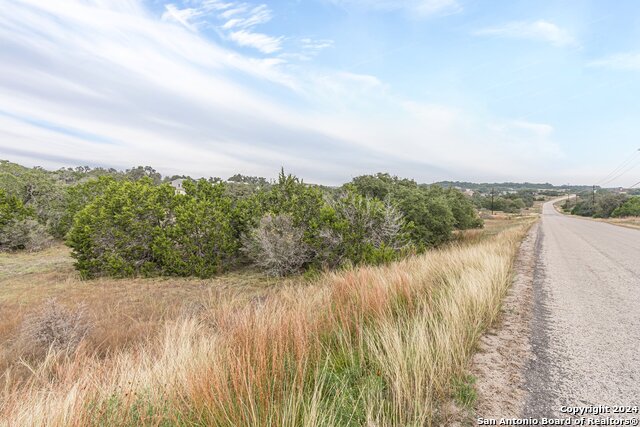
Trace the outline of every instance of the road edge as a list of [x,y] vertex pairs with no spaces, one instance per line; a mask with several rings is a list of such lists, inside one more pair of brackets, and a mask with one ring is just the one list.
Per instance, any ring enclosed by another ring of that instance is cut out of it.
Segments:
[[472,358],[470,372],[476,379],[475,385],[477,396],[475,407],[475,418],[517,418],[523,413],[527,399],[526,380],[526,371],[533,354],[530,338],[533,318],[534,282],[537,254],[540,243],[540,219],[531,228],[521,244],[514,263],[512,284],[502,303],[499,321],[487,331],[479,341],[478,350]]

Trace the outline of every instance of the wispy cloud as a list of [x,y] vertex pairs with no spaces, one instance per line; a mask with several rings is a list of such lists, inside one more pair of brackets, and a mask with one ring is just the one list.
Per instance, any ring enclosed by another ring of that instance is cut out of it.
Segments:
[[[531,127],[514,125],[492,128],[485,126],[489,119],[458,108],[413,101],[394,95],[387,84],[375,75],[315,67],[308,62],[298,67],[283,67],[279,57],[255,58],[240,51],[229,49],[198,31],[155,17],[136,0],[120,3],[65,0],[63,8],[58,3],[33,0],[13,0],[10,14],[2,15],[0,25],[0,110],[11,114],[0,116],[0,151],[15,160],[51,166],[91,163],[125,168],[134,164],[152,164],[165,173],[226,176],[237,172],[270,176],[282,165],[312,181],[331,184],[345,181],[352,175],[382,170],[413,176],[422,181],[448,177],[514,176],[536,171],[558,156],[552,134],[544,125]],[[235,3],[207,2],[216,14],[239,9]],[[330,41],[301,41],[311,49],[325,49]],[[197,30],[201,25],[191,12],[179,15]],[[228,13],[225,22],[246,13],[239,11]]]
[[201,0],[192,7],[180,7],[172,3],[165,5],[165,11],[162,16],[162,20],[175,20],[189,29],[196,32],[200,27],[206,24],[209,17],[218,12],[232,10],[235,4],[222,2],[215,0]]
[[562,28],[551,22],[543,20],[528,22],[524,21],[512,22],[499,26],[486,28],[475,32],[474,34],[480,36],[492,36],[508,38],[533,40],[546,42],[559,47],[566,47],[577,46],[577,42],[570,32]]
[[627,52],[625,53],[618,53],[590,62],[588,65],[592,67],[597,67],[621,70],[640,70],[640,52]]
[[[273,19],[273,11],[265,4],[251,4],[246,2],[211,0],[193,0],[182,6],[172,3],[165,5],[165,10],[161,17],[163,21],[175,22],[194,32],[198,32],[205,29],[212,28],[224,39],[233,42],[239,46],[253,48],[266,55],[271,55],[277,53],[282,62],[292,59],[306,61],[313,59],[323,50],[333,46],[333,41],[325,39],[317,40],[307,37],[296,40],[290,40],[286,37],[281,35],[271,35],[255,29],[260,26],[269,22]],[[284,50],[284,41],[289,41],[288,50]]]
[[[272,11],[264,4],[253,8],[247,12],[237,9],[228,11],[220,16],[228,19],[222,26],[223,29],[243,28],[248,28],[269,22],[272,18]],[[231,11],[237,11],[239,12],[230,14]]]
[[253,32],[245,30],[233,31],[228,35],[229,39],[237,43],[238,45],[246,47],[253,47],[266,54],[270,54],[281,50],[281,44],[284,37],[272,37],[265,34]]
[[393,11],[402,10],[408,12],[413,16],[426,17],[436,15],[457,13],[462,10],[462,6],[455,0],[328,0],[333,3],[345,7],[353,6],[360,8],[365,8],[383,11]]
[[270,21],[273,16],[272,12],[266,4],[254,5],[236,2],[223,2],[215,0],[197,0],[188,7],[180,7],[175,4],[166,4],[162,19],[166,21],[175,21],[192,31],[197,31],[202,28],[211,26],[215,28],[228,39],[243,47],[249,47],[254,48],[265,54],[270,54],[280,51],[282,47],[283,36],[272,36],[259,32],[254,31],[253,28]]

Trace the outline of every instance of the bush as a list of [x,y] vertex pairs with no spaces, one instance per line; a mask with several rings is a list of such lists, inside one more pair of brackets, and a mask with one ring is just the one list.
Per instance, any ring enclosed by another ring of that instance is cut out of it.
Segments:
[[244,221],[248,218],[242,204],[235,205],[226,194],[224,183],[215,184],[202,179],[197,182],[184,181],[186,195],[176,195],[174,189],[168,184],[157,186],[148,177],[135,181],[112,181],[105,191],[76,215],[74,224],[69,233],[67,243],[72,248],[77,267],[83,277],[87,278],[105,275],[117,277],[161,275],[171,275],[208,277],[226,268],[231,262],[239,247],[239,229],[245,229]]
[[49,233],[57,236],[59,224],[59,222],[64,212],[64,188],[62,184],[58,182],[44,170],[40,168],[34,168],[21,171],[13,171],[18,175],[13,175],[19,185],[15,190],[14,196],[18,196],[26,208],[31,210],[33,217],[46,227]]
[[33,356],[46,354],[48,350],[71,352],[75,351],[81,342],[90,332],[91,324],[84,306],[78,306],[72,310],[61,305],[54,299],[49,299],[37,310],[27,315],[24,319],[18,340],[18,344],[28,353]]
[[66,188],[64,199],[65,210],[60,219],[58,227],[57,234],[62,237],[66,235],[72,226],[75,215],[90,203],[105,192],[109,185],[116,181],[112,176],[102,176]]
[[169,275],[208,277],[224,269],[233,261],[232,257],[237,252],[239,245],[232,222],[233,210],[231,199],[225,195],[225,184],[212,184],[205,180],[201,180],[196,183],[192,181],[185,181],[186,196],[177,196],[172,212],[172,220],[165,233],[154,242],[154,249],[162,266],[163,273]]
[[611,217],[619,217],[640,216],[640,197],[636,196],[630,198],[620,206],[615,209],[612,213]]
[[451,239],[455,222],[455,218],[447,199],[444,195],[433,192],[423,188],[413,189],[402,188],[394,197],[397,202],[398,206],[405,216],[406,220],[410,222],[410,234],[412,242],[420,249],[437,246]]
[[603,194],[598,194],[596,198],[596,206],[594,214],[594,217],[601,218],[609,218],[616,209],[621,206],[626,202],[627,198],[626,194],[605,193]]
[[36,221],[32,210],[25,207],[22,201],[17,196],[9,196],[5,191],[0,189],[0,252],[21,250],[36,251],[47,247],[51,245],[53,240],[44,227]]
[[359,194],[384,200],[388,199],[397,206],[407,223],[407,229],[412,242],[419,249],[436,246],[451,239],[453,228],[469,228],[482,226],[482,222],[479,218],[470,200],[466,199],[462,193],[455,189],[444,190],[439,186],[418,185],[415,181],[391,176],[387,174],[379,174],[361,176],[354,179],[351,184]]
[[584,193],[580,195],[577,203],[571,211],[572,214],[576,215],[593,217],[598,218],[608,218],[613,215],[614,212],[625,203],[627,199],[626,195],[600,191],[595,197],[595,206],[593,202],[594,196],[590,193]]
[[290,216],[295,226],[303,229],[305,233],[305,242],[310,243],[316,239],[321,227],[321,216],[322,210],[326,205],[324,200],[322,191],[317,187],[307,185],[301,180],[291,174],[287,175],[281,170],[278,181],[267,190],[260,193],[258,197],[261,205],[262,213],[270,213],[274,215],[286,214]]
[[25,207],[21,199],[20,199],[14,195],[10,195],[4,190],[0,188],[0,229],[5,227],[14,220],[22,220],[27,218],[33,216],[33,211]]
[[281,173],[280,180],[262,198],[262,207],[267,213],[262,219],[259,225],[244,238],[244,252],[260,267],[275,275],[283,275],[298,272],[305,267],[312,266],[317,268],[334,267],[344,264],[378,263],[396,259],[399,253],[407,247],[408,239],[405,222],[398,208],[390,202],[384,203],[376,199],[359,195],[350,187],[335,197],[327,195],[323,198],[319,189],[306,186],[295,178]]
[[76,267],[84,278],[106,275],[117,277],[160,274],[162,270],[159,259],[154,251],[155,241],[162,235],[172,219],[169,215],[174,198],[174,190],[168,185],[154,186],[148,178],[133,182],[127,181],[110,183],[103,195],[97,198],[76,215],[74,224],[68,235],[67,243],[73,250],[72,255],[76,260]]
[[320,233],[321,243],[317,246],[318,262],[324,266],[333,267],[347,261],[354,264],[369,263],[375,264],[395,259],[399,253],[407,247],[409,240],[403,215],[396,206],[389,201],[385,202],[372,198],[361,196],[348,187],[348,190],[336,198],[329,198],[327,207],[324,212],[324,226]]
[[483,225],[483,221],[478,215],[471,200],[458,190],[450,188],[445,192],[446,196],[454,218],[454,228],[460,230],[465,230],[475,228],[481,228]]
[[11,251],[24,250],[32,252],[38,251],[49,247],[53,244],[53,240],[52,236],[48,234],[45,228],[35,220],[29,218],[20,220],[15,219],[11,221],[4,227],[0,231],[0,251]]
[[259,225],[245,237],[243,250],[255,264],[275,276],[282,276],[299,272],[304,266],[310,262],[312,255],[311,249],[304,239],[304,229],[295,225],[292,217],[286,214],[273,215],[267,214],[260,221]]

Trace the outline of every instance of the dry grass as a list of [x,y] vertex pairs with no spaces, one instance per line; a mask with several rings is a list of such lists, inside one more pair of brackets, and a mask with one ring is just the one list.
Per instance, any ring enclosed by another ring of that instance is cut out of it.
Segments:
[[[0,301],[17,312],[55,292],[70,303],[83,299],[100,324],[122,331],[117,334],[128,334],[130,326],[147,319],[147,340],[133,330],[134,339],[126,345],[103,330],[93,331],[94,336],[113,342],[103,347],[89,339],[73,353],[52,352],[28,366],[29,374],[15,375],[25,363],[13,354],[6,358],[0,389],[0,421],[13,425],[107,425],[328,426],[332,425],[413,426],[446,424],[445,404],[455,391],[452,385],[463,373],[479,336],[499,313],[500,302],[509,286],[512,263],[518,244],[531,222],[522,220],[503,230],[386,266],[360,268],[345,272],[325,274],[309,284],[299,279],[276,282],[256,276],[247,284],[239,284],[244,274],[225,276],[208,282],[184,280],[148,280],[79,282],[61,262],[54,271],[43,265],[23,270],[2,280]],[[5,321],[0,331],[5,342],[10,341],[19,321]],[[2,259],[0,266],[22,263]],[[29,281],[34,295],[26,295]],[[50,278],[57,274],[62,284]],[[127,323],[125,313],[135,320]]]
[[232,272],[212,279],[166,278],[140,279],[100,279],[88,281],[81,280],[73,267],[73,261],[66,246],[60,245],[38,253],[0,254],[0,355],[0,374],[12,365],[14,378],[30,375],[30,371],[17,363],[23,355],[17,341],[26,316],[35,312],[48,300],[54,297],[61,306],[71,309],[81,304],[85,307],[93,327],[84,344],[87,351],[105,357],[113,353],[133,347],[154,337],[163,330],[165,323],[190,313],[196,313],[224,301],[229,304],[243,306],[249,301],[269,294],[273,288],[282,284],[303,285],[307,282],[299,277],[288,279],[272,279],[254,271]]
[[640,217],[628,217],[624,218],[617,218],[595,219],[602,222],[606,222],[611,224],[625,227],[635,229],[640,229]]

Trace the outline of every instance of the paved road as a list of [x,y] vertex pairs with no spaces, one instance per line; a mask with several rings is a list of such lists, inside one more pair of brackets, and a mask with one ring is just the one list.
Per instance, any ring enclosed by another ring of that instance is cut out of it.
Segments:
[[530,392],[523,416],[540,417],[558,416],[560,405],[580,406],[593,405],[640,405],[640,231],[589,220],[565,216],[556,212],[550,202],[543,206],[543,216],[536,245],[537,257],[534,285],[534,313],[532,323],[532,344],[534,357],[526,372],[526,383]]

